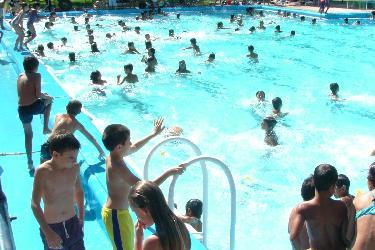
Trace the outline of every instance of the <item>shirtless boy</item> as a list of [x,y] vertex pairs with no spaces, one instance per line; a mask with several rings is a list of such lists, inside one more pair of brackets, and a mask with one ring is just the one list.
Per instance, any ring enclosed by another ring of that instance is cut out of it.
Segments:
[[[99,152],[99,159],[104,159],[105,155],[104,151],[92,135],[86,129],[76,118],[77,115],[81,113],[82,105],[81,101],[75,100],[70,100],[66,107],[67,114],[57,114],[55,117],[55,121],[50,138],[52,137],[57,134],[64,133],[70,133],[74,134],[75,131],[79,131],[96,147]],[[41,163],[51,159],[52,157],[50,149],[50,139],[41,146],[41,150],[40,159]]]
[[296,209],[294,218],[290,222],[290,240],[295,242],[305,222],[309,238],[310,246],[312,250],[318,249],[321,250],[345,250],[348,245],[348,241],[346,239],[347,224],[348,222],[346,205],[341,201],[337,201],[330,198],[334,193],[335,185],[338,177],[337,170],[332,166],[328,164],[321,164],[315,168],[313,179],[315,186],[315,196],[312,200],[301,203]]
[[282,102],[281,98],[279,97],[277,97],[273,99],[272,102],[273,107],[272,116],[276,118],[281,118],[287,115],[289,113],[287,112],[285,113],[281,112]]
[[[84,250],[83,234],[84,210],[84,194],[81,186],[79,165],[77,163],[77,157],[80,144],[76,138],[71,134],[61,134],[53,136],[50,140],[50,147],[52,154],[52,159],[45,162],[36,170],[33,188],[31,205],[34,215],[40,226],[41,236],[45,250],[54,249],[61,249]],[[77,202],[78,210],[78,218],[75,213],[74,206]],[[41,201],[43,198],[44,210],[41,207]]]
[[18,102],[18,111],[19,117],[23,125],[25,136],[25,145],[28,162],[28,168],[31,176],[35,172],[32,157],[32,140],[33,136],[32,125],[33,116],[39,114],[44,114],[43,134],[47,134],[52,131],[48,128],[48,124],[52,102],[52,97],[45,93],[41,93],[41,75],[37,72],[39,64],[38,59],[28,55],[24,60],[23,65],[25,72],[20,75],[17,80]]
[[138,78],[137,75],[132,73],[133,69],[133,65],[132,64],[128,64],[124,66],[124,70],[126,75],[123,79],[124,80],[120,81],[121,77],[121,75],[118,75],[117,78],[117,84],[123,84],[124,82],[125,81],[129,83],[134,83],[138,82]]
[[[102,139],[104,144],[110,153],[106,160],[106,178],[108,194],[107,200],[102,209],[102,218],[112,243],[113,249],[134,250],[134,225],[128,210],[129,206],[128,195],[130,187],[141,180],[131,172],[124,161],[125,156],[135,152],[148,142],[152,138],[159,134],[164,128],[162,119],[159,119],[154,122],[154,129],[153,133],[137,143],[132,144],[130,140],[130,130],[121,124],[112,124],[105,128]],[[181,174],[185,169],[182,164],[178,167],[169,169],[154,181],[155,184],[159,185],[170,176],[177,174]]]

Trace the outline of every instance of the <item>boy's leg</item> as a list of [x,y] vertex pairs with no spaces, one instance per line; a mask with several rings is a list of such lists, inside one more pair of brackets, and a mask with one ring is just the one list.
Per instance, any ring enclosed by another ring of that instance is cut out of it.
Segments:
[[28,162],[28,169],[31,170],[35,167],[33,166],[32,153],[32,143],[33,133],[31,123],[23,123],[24,132],[25,136],[25,146]]
[[43,132],[44,134],[48,134],[52,132],[51,131],[48,127],[48,124],[51,110],[52,102],[51,102],[47,104],[44,111],[44,121]]

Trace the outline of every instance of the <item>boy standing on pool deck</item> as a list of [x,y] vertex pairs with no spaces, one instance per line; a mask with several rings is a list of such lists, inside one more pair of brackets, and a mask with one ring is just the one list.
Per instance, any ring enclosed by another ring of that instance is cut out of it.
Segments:
[[37,58],[30,56],[24,58],[23,65],[25,72],[20,75],[17,80],[18,102],[18,111],[19,117],[23,125],[25,136],[25,145],[30,175],[33,175],[34,171],[32,156],[32,142],[33,132],[31,123],[34,115],[40,114],[44,114],[44,122],[43,133],[47,134],[52,131],[47,127],[51,109],[52,99],[48,94],[41,92],[41,75],[37,72],[39,63]]
[[[128,210],[129,206],[128,195],[130,187],[137,183],[140,179],[133,174],[129,169],[123,159],[126,156],[137,151],[151,139],[160,133],[164,129],[163,124],[163,119],[159,119],[154,121],[154,130],[151,135],[136,143],[132,144],[130,140],[130,130],[126,127],[120,124],[113,124],[106,127],[102,136],[103,143],[110,153],[106,160],[106,179],[108,194],[107,200],[102,209],[102,218],[114,250],[134,250],[134,225]],[[167,178],[175,174],[181,174],[185,168],[184,164],[177,167],[172,168],[163,173],[161,176],[154,180],[155,185],[159,185],[164,182]]]
[[[84,250],[83,233],[84,211],[84,194],[81,186],[79,165],[77,163],[77,157],[80,145],[77,139],[70,133],[54,135],[50,140],[50,147],[52,154],[52,159],[47,161],[39,166],[35,173],[31,205],[34,215],[40,226],[40,232],[45,250],[56,249]],[[74,205],[77,202],[78,210],[78,218],[75,212]],[[44,212],[41,207],[41,199],[43,199],[44,207]]]

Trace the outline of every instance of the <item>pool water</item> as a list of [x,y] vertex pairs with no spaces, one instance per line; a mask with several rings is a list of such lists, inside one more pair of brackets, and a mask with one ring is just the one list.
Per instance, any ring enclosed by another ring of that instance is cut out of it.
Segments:
[[[160,116],[165,118],[166,127],[179,126],[183,128],[185,136],[197,144],[205,154],[217,157],[229,165],[236,183],[237,201],[236,249],[290,249],[287,222],[291,208],[302,200],[299,193],[302,182],[319,163],[329,163],[337,167],[339,172],[348,175],[352,183],[352,193],[359,189],[366,190],[366,169],[373,160],[367,155],[375,146],[373,127],[375,120],[374,50],[375,44],[375,26],[372,20],[361,20],[362,26],[343,25],[341,20],[327,20],[319,19],[314,27],[308,17],[304,23],[292,18],[282,18],[268,12],[263,19],[267,30],[251,33],[247,30],[252,26],[258,26],[260,19],[244,16],[244,27],[235,33],[236,24],[229,24],[230,11],[212,12],[182,12],[181,19],[177,21],[175,13],[149,21],[135,21],[135,14],[95,16],[89,21],[101,54],[91,54],[83,17],[77,18],[81,30],[75,33],[68,17],[58,19],[51,31],[44,30],[44,21],[37,24],[38,38],[30,47],[34,48],[39,44],[44,44],[47,57],[42,61],[52,70],[68,93],[83,101],[85,108],[97,118],[93,121],[101,131],[110,123],[124,123],[131,129],[133,142],[151,132],[153,119]],[[208,245],[209,249],[229,249],[229,189],[224,174],[215,166],[208,164],[210,174]],[[151,162],[151,176],[155,177],[169,166],[176,164],[193,156],[191,149],[181,144],[168,144],[158,152]],[[179,180],[175,194],[179,211],[183,212],[185,202],[191,198],[201,198],[202,177],[198,169],[190,168]],[[278,96],[283,100],[282,110],[290,113],[276,125],[275,131],[279,137],[280,145],[272,148],[264,144],[264,132],[260,127],[261,119],[271,113],[271,99]],[[147,32],[157,40],[152,41],[158,63],[155,74],[144,75],[145,64],[140,61],[145,53],[144,36]],[[90,72],[98,69],[109,84],[105,89],[106,96],[101,96],[92,91],[93,87],[90,83]],[[116,77],[119,73],[124,77],[123,66],[131,62],[140,81],[135,84],[116,85]],[[345,101],[334,103],[329,100],[329,85],[332,81],[340,84],[340,95]],[[153,142],[131,157],[138,167],[142,167]],[[59,48],[57,52],[47,51],[46,43],[51,41],[58,45],[63,36],[68,37],[68,48]],[[141,35],[137,35],[134,31],[122,32],[117,24],[117,20],[124,20],[129,27],[141,26]],[[189,39],[195,37],[203,55],[194,57],[192,50],[182,50],[190,45]],[[187,68],[193,73],[186,75],[175,75],[179,60],[186,60]],[[248,45],[253,45],[259,56],[259,63],[252,62],[246,57]],[[259,90],[265,91],[267,102],[264,106],[256,106],[255,93]],[[141,55],[123,55],[129,41],[134,42]],[[68,64],[68,54],[71,50],[77,53],[77,64]],[[168,29],[174,29],[179,40],[168,40]],[[216,53],[216,62],[209,64],[205,63],[210,52]],[[220,20],[230,29],[216,31],[216,24]],[[106,32],[115,33],[115,38],[110,40],[105,38]],[[274,28],[278,23],[283,33],[275,35]],[[296,31],[296,37],[287,37],[292,29]],[[166,192],[168,186],[164,184],[162,188]]]

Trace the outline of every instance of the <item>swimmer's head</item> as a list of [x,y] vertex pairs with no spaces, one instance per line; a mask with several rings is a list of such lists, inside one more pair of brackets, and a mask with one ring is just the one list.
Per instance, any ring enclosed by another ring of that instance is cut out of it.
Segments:
[[340,174],[339,173],[338,178],[335,184],[335,191],[334,196],[337,198],[345,197],[345,196],[349,195],[350,180],[349,179],[346,175],[342,174]]
[[272,131],[277,123],[276,119],[273,117],[268,117],[264,118],[261,124],[261,128],[265,130],[266,131]]
[[93,71],[90,75],[90,80],[94,83],[95,83],[101,80],[101,75],[100,71],[96,70],[97,71]]
[[203,204],[201,200],[197,199],[190,199],[186,204],[185,208],[187,217],[188,216],[191,216],[200,219],[202,214],[203,208]]
[[272,102],[272,103],[274,110],[278,110],[279,111],[281,109],[282,105],[282,101],[280,97],[277,97],[273,99]]
[[88,24],[89,22],[89,17],[85,17],[84,21],[85,19],[85,24]]
[[180,19],[180,13],[177,13],[176,15],[177,19]]
[[75,17],[71,17],[71,22],[75,22]]
[[223,27],[223,22],[218,22],[217,24],[217,28],[220,29],[224,28]]
[[337,94],[339,90],[339,86],[338,83],[331,83],[330,85],[330,89],[333,95],[336,95]]
[[214,61],[214,60],[216,57],[214,53],[211,53],[208,58],[209,61]]
[[124,66],[124,70],[126,74],[131,74],[133,70],[133,65],[132,64],[128,64]]
[[235,18],[235,15],[233,14],[230,15],[230,19],[232,22]]
[[39,62],[37,58],[33,56],[27,56],[24,58],[23,65],[25,72],[36,72],[38,68],[39,64]]
[[145,39],[149,40],[151,37],[149,36],[151,35],[147,33],[146,35],[145,33]]
[[303,181],[301,189],[301,195],[304,201],[308,201],[314,198],[315,194],[315,187],[312,174],[310,176]]
[[110,33],[106,33],[106,38],[112,38],[112,35]]
[[91,28],[90,24],[88,24],[85,26],[86,30],[92,29]]
[[47,48],[50,49],[54,49],[54,44],[52,42],[48,42],[47,44]]
[[172,37],[174,36],[174,31],[175,30],[171,29],[169,31],[169,36]]
[[360,20],[358,20],[354,23],[357,25],[360,25],[361,24]]
[[371,192],[375,187],[375,162],[370,165],[367,179],[368,181],[368,187]]
[[348,24],[349,22],[348,23],[348,18],[344,18],[344,23]]
[[312,24],[316,24],[316,20],[317,22],[316,18],[313,18],[312,20]]
[[252,45],[248,46],[248,50],[249,52],[253,52],[254,51],[254,47],[255,46]]
[[257,29],[253,26],[251,26],[249,30],[251,32],[253,32]]
[[37,51],[40,53],[44,52],[44,46],[41,44],[40,43],[37,47]]
[[256,92],[256,97],[258,100],[259,101],[265,101],[265,92],[261,90]]
[[191,38],[190,41],[192,45],[196,45],[197,42],[195,38]]
[[100,52],[97,47],[96,41],[95,43],[94,41],[91,45],[91,52]]
[[128,47],[130,48],[134,48],[134,42],[128,42]]
[[184,60],[180,60],[182,61],[179,61],[179,69],[186,69],[186,62]]
[[295,31],[293,29],[290,34],[290,36],[295,36]]
[[315,168],[313,178],[315,186],[315,188],[319,193],[321,192],[328,191],[332,196],[334,192],[334,187],[336,182],[338,178],[338,174],[336,168],[331,165],[327,164],[321,164]]
[[76,24],[74,27],[74,31],[78,31],[78,26]]
[[76,61],[75,52],[70,52],[69,54],[69,58],[70,62],[75,62]]
[[104,131],[102,137],[102,141],[107,150],[112,151],[117,150],[121,151],[125,151],[129,149],[131,144],[130,139],[130,130],[126,127],[124,125],[118,124],[113,124],[108,126],[104,129]]
[[305,16],[301,16],[300,19],[301,21],[305,21]]
[[138,26],[137,25],[134,29],[136,33],[139,33],[140,31],[140,27]]
[[82,103],[78,100],[70,100],[67,105],[66,108],[67,114],[74,116],[75,116],[81,113]]
[[280,31],[281,30],[280,25],[277,25],[275,28],[276,31]]
[[67,41],[67,39],[68,38],[65,37],[61,38],[61,41],[63,45],[66,45]]
[[148,49],[152,48],[152,42],[150,41],[146,41],[145,44],[146,49]]

